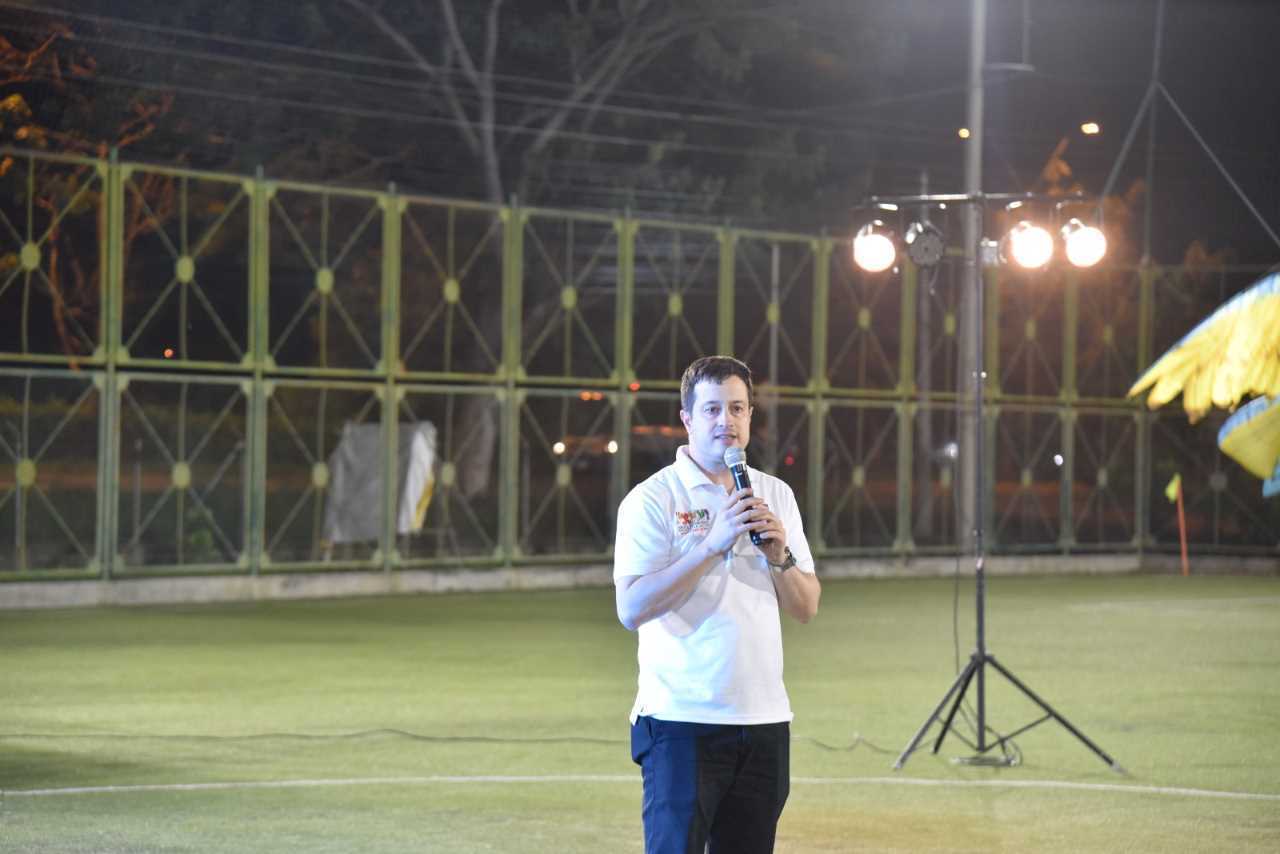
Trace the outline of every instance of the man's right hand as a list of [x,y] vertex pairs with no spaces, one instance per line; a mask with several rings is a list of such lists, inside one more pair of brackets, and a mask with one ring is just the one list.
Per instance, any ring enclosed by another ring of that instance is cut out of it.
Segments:
[[616,607],[620,622],[629,630],[678,608],[688,600],[703,577],[722,560],[740,536],[753,528],[766,527],[768,511],[763,506],[763,500],[753,497],[749,489],[741,489],[728,494],[717,512],[711,528],[699,543],[666,568],[640,575],[620,577],[615,587]]

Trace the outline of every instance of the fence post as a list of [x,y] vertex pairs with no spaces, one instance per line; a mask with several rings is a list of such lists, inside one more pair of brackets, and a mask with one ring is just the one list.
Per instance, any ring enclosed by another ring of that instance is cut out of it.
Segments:
[[498,394],[502,407],[502,440],[500,486],[501,525],[499,546],[505,566],[509,568],[519,553],[518,540],[518,493],[520,409],[522,394],[516,382],[523,377],[522,362],[523,231],[526,217],[513,194],[509,205],[501,214],[505,221],[503,310],[504,322],[503,347],[503,370],[504,388]]
[[737,233],[726,226],[718,231],[719,247],[719,265],[717,317],[717,348],[719,354],[734,355],[734,298],[736,249]]
[[269,232],[270,206],[273,190],[265,178],[263,168],[259,165],[254,178],[248,184],[252,193],[250,213],[249,242],[250,261],[249,314],[250,351],[247,357],[252,369],[252,377],[248,392],[250,396],[246,489],[245,520],[248,542],[250,575],[258,576],[267,562],[265,536],[265,511],[267,495],[266,463],[268,434],[268,400],[271,385],[264,374],[271,363],[269,352],[269,304],[270,246]]
[[1074,524],[1074,447],[1075,430],[1078,419],[1078,412],[1072,406],[1060,410],[1059,414],[1063,461],[1059,475],[1060,489],[1059,509],[1060,515],[1059,548],[1065,553],[1069,552],[1076,544]]
[[617,269],[615,315],[616,320],[615,357],[617,388],[614,400],[614,433],[618,448],[614,455],[611,512],[613,517],[630,484],[631,434],[632,413],[635,400],[631,386],[636,380],[633,362],[634,332],[635,238],[637,226],[629,211],[613,224],[617,235],[619,261]]
[[[1152,442],[1152,420],[1140,401],[1135,406],[1136,481],[1135,486],[1135,523],[1134,544],[1140,557],[1152,543],[1150,530]],[[1140,269],[1139,287],[1138,348],[1135,376],[1139,376],[1151,364],[1155,307],[1154,292],[1155,282],[1159,272],[1158,268],[1148,260]]]
[[997,484],[996,443],[1000,412],[1001,385],[1000,334],[999,320],[1000,311],[1001,280],[998,267],[988,267],[979,278],[980,286],[985,289],[983,327],[986,352],[979,354],[980,371],[986,374],[985,380],[980,377],[985,401],[991,404],[984,408],[984,423],[976,425],[975,429],[979,432],[977,440],[985,443],[983,451],[984,469],[982,476],[986,485],[985,493],[977,498],[984,503],[984,526],[983,535],[987,551],[991,552],[998,547],[994,510]]
[[391,182],[386,193],[378,198],[383,220],[382,255],[381,356],[378,367],[383,376],[383,421],[384,451],[382,556],[382,570],[389,573],[400,559],[397,541],[398,534],[399,458],[399,407],[403,391],[397,384],[400,367],[399,338],[401,251],[401,218],[405,205]]
[[104,580],[110,580],[115,572],[118,547],[118,511],[119,491],[116,487],[120,452],[120,440],[118,372],[123,296],[123,267],[124,213],[123,190],[124,170],[119,162],[117,149],[112,148],[107,162],[99,166],[105,189],[105,232],[100,237],[106,245],[100,251],[103,275],[100,285],[102,302],[101,332],[105,358],[100,391],[100,451],[98,484],[99,524],[98,547],[99,575]]
[[920,269],[908,259],[902,262],[902,289],[899,342],[898,402],[895,408],[898,421],[897,518],[894,552],[901,554],[913,551],[913,486],[914,418],[917,408],[914,399],[916,392],[915,369],[917,308]]
[[813,244],[815,254],[813,299],[811,328],[813,338],[809,387],[811,398],[808,404],[809,426],[809,451],[807,455],[807,498],[808,524],[806,534],[812,550],[816,553],[824,552],[822,516],[824,499],[823,482],[825,431],[825,411],[824,394],[828,387],[827,372],[827,350],[830,278],[830,267],[834,245],[832,239],[824,235]]
[[1060,488],[1059,511],[1059,547],[1065,553],[1070,551],[1075,544],[1072,492],[1074,483],[1074,432],[1077,421],[1076,407],[1079,400],[1078,377],[1079,295],[1079,274],[1074,269],[1066,271],[1064,288],[1063,367],[1062,387],[1059,392],[1059,420],[1061,433],[1062,461],[1059,479]]

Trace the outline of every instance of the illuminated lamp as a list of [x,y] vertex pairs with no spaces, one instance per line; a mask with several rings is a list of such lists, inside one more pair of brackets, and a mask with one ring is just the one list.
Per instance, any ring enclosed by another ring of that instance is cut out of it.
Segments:
[[856,264],[865,271],[873,273],[883,272],[891,267],[897,258],[892,232],[881,220],[875,220],[863,226],[856,234],[852,243],[853,258]]

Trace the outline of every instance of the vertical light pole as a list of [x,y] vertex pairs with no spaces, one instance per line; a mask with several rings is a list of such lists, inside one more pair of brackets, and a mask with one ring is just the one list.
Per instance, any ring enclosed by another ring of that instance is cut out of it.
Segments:
[[[965,406],[960,425],[959,494],[960,517],[959,530],[961,546],[975,554],[977,625],[976,645],[978,655],[985,655],[984,607],[985,591],[984,498],[981,493],[981,475],[983,471],[983,402],[985,379],[982,338],[984,281],[979,248],[983,232],[983,205],[967,204],[962,211],[964,262],[961,303],[961,368],[958,377],[972,396],[972,405]],[[973,198],[981,198],[984,127],[984,76],[987,0],[972,0],[967,98],[967,126],[970,132],[965,153],[965,194]],[[977,670],[977,733],[979,753],[985,748],[985,682],[983,668]],[[964,389],[960,390],[962,400],[969,398]]]

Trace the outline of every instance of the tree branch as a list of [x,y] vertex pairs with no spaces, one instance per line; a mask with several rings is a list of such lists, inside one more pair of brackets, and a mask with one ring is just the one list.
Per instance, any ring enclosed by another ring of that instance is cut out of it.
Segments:
[[495,140],[496,113],[494,79],[492,73],[497,51],[500,11],[503,0],[491,0],[486,17],[486,32],[483,59],[483,72],[477,70],[461,34],[452,0],[439,0],[449,34],[449,38],[461,67],[471,82],[480,101],[479,146],[489,199],[500,204],[503,199],[503,189]]
[[593,122],[599,108],[628,74],[652,61],[660,52],[671,44],[690,35],[691,30],[681,27],[653,27],[647,37],[626,42],[625,36],[620,36],[607,61],[601,64],[589,80],[577,88],[544,126],[529,148],[530,153],[539,153],[565,125],[574,111],[578,109],[590,98],[588,113],[581,126],[585,128]]
[[419,52],[414,44],[406,38],[404,34],[391,25],[380,12],[361,0],[341,0],[347,5],[370,20],[380,32],[396,44],[407,57],[422,71],[427,75],[428,82],[435,78],[438,72],[437,68]]
[[[395,44],[426,76],[428,82],[438,79],[450,109],[453,113],[464,142],[473,153],[480,153],[480,143],[471,127],[472,122],[457,98],[448,70],[452,57],[452,46],[446,43],[444,61],[438,66],[429,61],[404,34],[391,25],[381,13],[362,0],[342,0],[345,4],[371,21],[378,30]],[[441,0],[447,5],[449,0]]]
[[452,0],[440,0],[440,5],[447,27],[450,41],[457,54],[459,64],[468,77],[472,84],[479,92],[482,87],[479,76],[458,26]]
[[[452,80],[452,76],[447,71],[441,75],[441,87],[446,100],[454,114],[459,131],[463,138],[464,142],[472,153],[479,156],[481,148],[479,139],[471,126],[471,121],[458,99]],[[444,60],[440,67],[447,69],[452,65],[453,55],[453,45],[447,41],[444,47]]]

